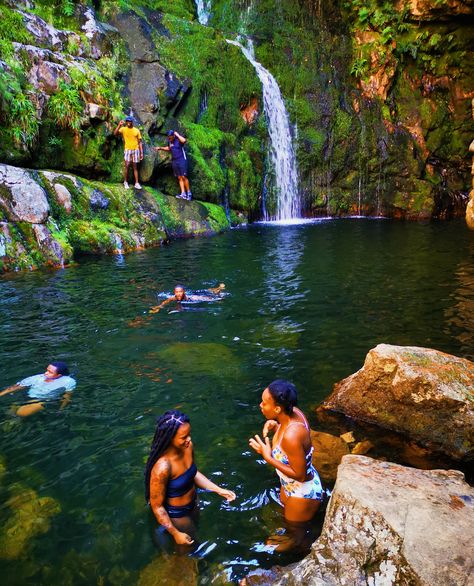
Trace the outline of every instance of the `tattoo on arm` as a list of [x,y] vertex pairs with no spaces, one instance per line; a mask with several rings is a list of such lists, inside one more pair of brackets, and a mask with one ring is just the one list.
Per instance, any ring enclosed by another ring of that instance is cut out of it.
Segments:
[[154,467],[151,474],[150,481],[150,503],[154,514],[159,524],[172,533],[175,528],[164,506],[164,504],[166,497],[166,489],[170,475],[170,466],[168,460],[160,459]]

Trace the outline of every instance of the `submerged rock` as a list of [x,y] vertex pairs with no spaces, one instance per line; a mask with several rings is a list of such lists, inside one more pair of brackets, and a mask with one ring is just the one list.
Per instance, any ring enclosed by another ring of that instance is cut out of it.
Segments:
[[406,434],[413,439],[432,446],[454,458],[470,460],[474,454],[474,366],[472,362],[431,349],[380,344],[368,353],[363,368],[335,385],[332,393],[323,405],[327,409],[338,411],[350,417],[371,423]]
[[30,540],[39,534],[48,532],[50,525],[50,518],[61,510],[58,502],[49,497],[40,497],[31,489],[16,484],[14,494],[5,502],[12,512],[3,527],[0,539],[0,558],[10,560],[19,558],[26,553],[26,549]]
[[320,476],[323,482],[327,483],[331,483],[335,481],[338,467],[343,457],[350,453],[349,447],[345,441],[339,437],[323,432],[318,432],[311,430],[311,441],[314,449],[312,461]]
[[137,584],[139,586],[161,586],[165,584],[168,586],[194,586],[198,584],[198,574],[197,559],[182,555],[169,555],[158,557],[145,567],[141,572]]
[[473,559],[472,546],[474,535],[474,489],[467,484],[462,473],[452,470],[421,471],[386,462],[380,462],[367,457],[350,455],[344,457],[339,468],[337,481],[329,504],[321,536],[313,545],[311,553],[299,563],[274,573],[267,579],[249,577],[248,584],[271,584],[277,586],[326,586],[357,585],[388,586],[406,584],[421,586],[445,585],[462,586],[470,583]]

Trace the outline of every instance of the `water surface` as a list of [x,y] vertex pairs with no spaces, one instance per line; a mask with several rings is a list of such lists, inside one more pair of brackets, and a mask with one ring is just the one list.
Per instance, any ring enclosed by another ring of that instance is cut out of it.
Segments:
[[[67,360],[78,382],[71,405],[61,413],[53,406],[28,420],[13,418],[10,409],[15,397],[0,397],[1,451],[7,469],[2,479],[0,521],[3,527],[12,517],[12,503],[6,500],[26,487],[41,497],[51,497],[59,503],[62,511],[51,518],[50,530],[25,542],[18,559],[0,560],[4,584],[132,585],[161,569],[184,567],[182,563],[162,553],[153,540],[154,521],[144,504],[142,478],[156,417],[166,409],[178,407],[190,415],[198,466],[206,475],[238,492],[236,506],[227,506],[214,494],[201,495],[199,581],[205,585],[217,571],[234,580],[255,566],[276,564],[273,557],[259,551],[262,540],[281,523],[279,507],[267,499],[271,488],[277,485],[276,475],[249,451],[247,441],[263,424],[258,407],[261,391],[272,380],[280,377],[292,379],[299,389],[302,408],[308,412],[329,393],[333,384],[361,367],[367,351],[379,343],[426,346],[474,360],[474,235],[460,222],[421,225],[380,220],[338,220],[298,226],[259,225],[213,238],[175,242],[171,246],[118,257],[83,259],[78,266],[65,270],[15,274],[0,278],[0,387],[42,371],[53,358]],[[157,294],[180,282],[196,290],[224,282],[229,294],[219,302],[189,306],[185,311],[168,313],[170,307],[147,320],[147,309],[158,302]]]

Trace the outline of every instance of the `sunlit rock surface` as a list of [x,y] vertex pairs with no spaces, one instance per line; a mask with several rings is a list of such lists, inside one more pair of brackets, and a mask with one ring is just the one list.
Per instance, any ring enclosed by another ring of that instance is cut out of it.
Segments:
[[407,434],[411,438],[434,447],[455,458],[472,459],[474,452],[474,364],[467,360],[426,348],[394,346],[381,344],[368,353],[364,365],[359,371],[336,384],[331,395],[324,403],[325,408],[341,412],[348,416]]
[[376,461],[367,457],[350,455],[344,457],[339,468],[337,481],[329,504],[321,537],[313,544],[311,553],[298,564],[247,579],[249,586],[256,584],[271,584],[275,586],[332,586],[353,585],[390,586],[409,585],[426,586],[441,585],[462,586],[472,583],[474,524],[474,489],[465,482],[462,473],[452,470],[422,471],[387,462]]

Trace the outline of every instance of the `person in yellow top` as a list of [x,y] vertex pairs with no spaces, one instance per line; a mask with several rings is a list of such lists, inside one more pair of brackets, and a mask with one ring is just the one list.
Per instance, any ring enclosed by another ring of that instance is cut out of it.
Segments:
[[121,120],[118,124],[114,132],[115,137],[116,135],[121,134],[124,141],[124,160],[125,164],[124,169],[124,188],[129,189],[128,178],[129,166],[131,161],[133,166],[133,170],[135,181],[134,187],[141,190],[141,186],[138,180],[138,174],[137,163],[143,159],[143,146],[141,133],[138,128],[134,127],[133,123],[133,119],[131,116],[127,116],[125,120]]

